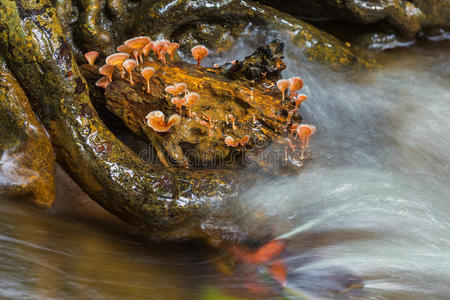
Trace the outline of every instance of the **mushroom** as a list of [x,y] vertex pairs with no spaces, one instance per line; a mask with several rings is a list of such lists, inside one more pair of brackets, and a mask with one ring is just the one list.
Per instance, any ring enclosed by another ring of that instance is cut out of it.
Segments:
[[181,122],[181,118],[179,115],[175,114],[171,115],[168,120],[169,121],[165,122],[165,117],[163,112],[159,111],[153,111],[146,115],[146,117],[148,126],[150,127],[154,130],[158,132],[166,132],[173,126]]
[[167,50],[169,42],[165,40],[159,40],[154,43],[154,47],[157,57],[165,63],[166,63],[165,54]]
[[191,50],[192,55],[196,60],[198,64],[199,67],[201,62],[209,53],[209,50],[204,46],[203,45],[200,45],[193,47]]
[[177,93],[177,95],[181,94],[186,92],[186,87],[187,87],[185,83],[175,83],[174,85],[176,93]]
[[106,64],[99,68],[99,73],[105,76],[109,79],[110,82],[112,82],[112,78],[114,70],[114,66],[112,65]]
[[150,53],[150,50],[153,49],[153,43],[151,40],[148,44],[143,47],[141,51],[144,56],[144,57],[148,57]]
[[177,91],[176,87],[171,85],[171,86],[166,87],[165,90],[166,93],[171,94],[175,96],[177,95]]
[[106,77],[101,77],[100,79],[96,81],[95,85],[98,87],[104,88],[105,89],[110,83],[109,79]]
[[240,145],[243,146],[250,140],[250,136],[249,135],[245,135],[244,137],[240,139],[236,139],[230,136],[227,136],[224,141],[225,141],[225,144],[230,147],[234,147],[234,148]]
[[136,62],[139,62],[139,58],[140,58],[142,62],[142,56],[141,51],[151,40],[149,37],[145,36],[137,36],[139,37],[132,38],[124,42],[124,46],[125,45],[133,49],[133,54]]
[[99,52],[95,51],[90,51],[86,53],[85,52],[84,56],[89,65],[93,65],[95,62],[95,61],[99,55]]
[[179,111],[179,115],[181,116],[182,114],[182,108],[185,104],[186,99],[185,98],[173,97],[171,100],[172,104],[174,104]]
[[282,101],[284,101],[285,97],[285,92],[287,88],[288,88],[290,84],[289,80],[285,79],[281,79],[277,81],[277,86],[281,92],[282,94]]
[[188,108],[188,117],[192,116],[191,115],[191,107],[199,101],[200,97],[200,95],[199,94],[194,92],[195,93],[190,93],[185,96],[186,100],[185,106]]
[[132,78],[132,73],[133,69],[137,66],[137,62],[133,59],[128,59],[124,61],[122,67],[128,72],[130,76],[129,78],[130,80],[130,84],[133,85],[134,85],[133,76]]
[[116,48],[118,52],[127,53],[131,56],[132,55],[134,55],[134,49],[128,46],[124,45],[121,45]]
[[114,53],[116,54],[109,55],[106,59],[106,64],[113,65],[121,71],[122,78],[126,77],[125,76],[124,70],[122,66],[125,60],[126,60],[129,58],[130,54],[126,53]]
[[150,78],[155,74],[156,70],[152,67],[146,67],[142,69],[141,68],[141,73],[142,77],[146,80],[146,86],[147,84],[146,93],[149,94],[150,94]]
[[300,138],[301,142],[301,149],[304,149],[308,147],[309,140],[312,135],[316,132],[316,127],[312,125],[304,124],[300,124],[297,129],[297,136]]
[[228,125],[228,118],[231,122],[233,131],[237,130],[236,129],[235,122],[235,118],[232,114],[228,114],[227,116],[226,114],[226,122]]
[[285,148],[284,149],[284,160],[287,161],[288,159],[288,149],[290,148],[292,152],[295,152],[296,148],[296,146],[289,137],[287,138],[285,138],[278,141],[281,143],[286,144]]
[[308,99],[307,95],[303,94],[301,94],[297,95],[294,99],[295,103],[295,110],[298,110],[299,109],[302,102]]
[[208,136],[211,136],[212,134],[212,129],[214,126],[215,125],[211,123],[204,120],[200,120],[199,122],[201,125],[206,127],[208,131]]
[[167,55],[168,53],[170,57],[170,61],[173,62],[173,58],[174,54],[180,46],[180,44],[178,43],[169,43],[167,47]]
[[299,90],[303,87],[303,80],[299,77],[292,77],[294,78],[290,78],[289,81],[290,82],[289,89],[291,97],[291,101],[294,96],[294,93]]

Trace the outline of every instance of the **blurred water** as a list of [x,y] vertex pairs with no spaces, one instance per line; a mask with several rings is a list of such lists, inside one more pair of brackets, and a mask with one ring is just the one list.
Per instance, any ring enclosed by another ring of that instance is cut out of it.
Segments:
[[[371,72],[351,73],[337,73],[309,62],[290,43],[286,45],[286,62],[289,68],[283,73],[284,77],[299,75],[306,81],[303,92],[309,95],[300,110],[305,122],[316,125],[318,131],[311,141],[312,156],[299,176],[259,185],[241,197],[252,208],[261,210],[280,222],[266,226],[276,226],[280,236],[290,239],[284,258],[288,266],[288,287],[280,293],[286,298],[413,299],[450,299],[450,167],[450,50],[449,41],[382,53],[379,58],[388,66]],[[90,202],[82,193],[65,181],[54,209],[46,212],[3,200],[0,209],[0,299],[198,299],[277,298],[280,290],[272,289],[270,293],[254,294],[255,287],[249,288],[248,280],[255,272],[238,268],[231,277],[225,256],[196,243],[152,244]],[[237,45],[229,52],[207,58],[205,64],[221,63],[235,59],[241,59],[256,47],[276,37],[289,40],[279,33],[249,27]],[[365,288],[356,292],[343,292],[353,278],[361,278]]]

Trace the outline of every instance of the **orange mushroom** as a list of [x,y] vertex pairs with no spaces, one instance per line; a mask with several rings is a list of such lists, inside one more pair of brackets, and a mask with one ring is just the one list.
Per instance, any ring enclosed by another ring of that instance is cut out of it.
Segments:
[[105,76],[109,79],[110,82],[112,82],[112,78],[114,70],[114,66],[112,65],[106,64],[99,68],[99,73]]
[[165,122],[165,117],[163,112],[159,111],[153,111],[146,115],[146,117],[148,126],[150,127],[154,130],[158,132],[166,132],[173,126],[181,122],[181,118],[179,115],[175,114],[171,115],[168,120],[169,121]]
[[172,104],[174,104],[179,111],[179,115],[181,116],[182,114],[182,108],[185,104],[186,99],[185,98],[173,97],[171,100]]
[[301,142],[301,149],[304,149],[308,147],[310,145],[308,145],[310,137],[316,132],[316,127],[312,125],[304,124],[300,124],[297,129],[297,136],[300,138]]
[[141,62],[142,60],[142,55],[141,51],[151,40],[149,37],[145,36],[139,36],[130,39],[124,42],[124,46],[125,45],[133,49],[133,54],[136,62],[138,63],[140,58]]
[[192,116],[191,115],[191,107],[195,104],[200,100],[200,96],[199,94],[194,92],[195,93],[190,93],[185,96],[186,100],[185,106],[188,108],[188,117]]
[[127,53],[131,56],[132,55],[134,55],[134,49],[128,46],[124,45],[121,45],[116,48],[118,52]]
[[302,102],[308,99],[307,95],[303,94],[301,94],[297,95],[294,99],[295,103],[295,110],[298,110],[299,109]]
[[177,91],[176,87],[171,85],[171,86],[166,87],[165,90],[166,93],[176,96],[177,95]]
[[106,77],[101,77],[100,79],[96,81],[95,85],[98,87],[104,88],[105,89],[110,83],[109,79]]
[[170,61],[173,62],[173,58],[174,54],[180,46],[180,44],[178,43],[169,43],[167,49],[167,55],[168,53],[170,57]]
[[99,52],[95,51],[90,51],[86,53],[85,52],[84,56],[89,65],[93,65],[95,62],[95,61],[99,55]]
[[225,141],[225,144],[230,147],[236,147],[240,145],[243,146],[250,141],[250,137],[249,135],[245,135],[244,137],[240,139],[236,139],[230,136],[227,136],[224,141]]
[[203,126],[207,128],[208,132],[208,136],[211,136],[212,134],[212,130],[214,126],[215,125],[211,122],[208,122],[204,120],[200,120],[199,123]]
[[166,63],[165,55],[168,47],[168,44],[169,42],[165,40],[159,40],[154,43],[154,47],[156,54],[158,58],[159,59],[165,63]]
[[174,85],[176,93],[177,93],[177,95],[181,94],[186,92],[186,89],[187,87],[185,83],[175,83]]
[[192,55],[196,60],[198,64],[199,67],[201,62],[209,53],[209,50],[204,46],[203,45],[200,45],[193,47],[191,50]]
[[114,53],[116,54],[109,55],[106,59],[106,64],[113,65],[121,71],[122,78],[126,77],[125,76],[124,70],[122,66],[125,60],[126,60],[129,58],[130,54],[126,53]]
[[131,86],[132,85],[134,85],[133,76],[132,78],[132,73],[133,69],[137,66],[137,62],[133,59],[128,59],[124,61],[122,66],[129,74],[129,78]]
[[150,53],[150,51],[153,47],[153,43],[151,40],[148,44],[143,47],[141,51],[144,56],[144,57],[148,57]]
[[285,79],[281,79],[277,81],[277,87],[278,87],[282,94],[282,101],[284,101],[285,97],[285,93],[286,89],[290,86],[290,84],[289,80]]
[[292,77],[294,78],[290,78],[289,81],[290,82],[289,89],[291,97],[291,101],[294,96],[294,93],[302,88],[304,84],[302,79],[299,77]]
[[147,84],[146,93],[149,94],[150,94],[150,78],[155,74],[156,70],[152,67],[146,67],[142,69],[141,68],[141,73],[142,77],[146,80],[146,86]]
[[235,118],[232,114],[228,114],[227,116],[226,114],[226,123],[229,124],[228,120],[232,121],[231,122],[233,131],[237,130],[236,129],[235,122]]

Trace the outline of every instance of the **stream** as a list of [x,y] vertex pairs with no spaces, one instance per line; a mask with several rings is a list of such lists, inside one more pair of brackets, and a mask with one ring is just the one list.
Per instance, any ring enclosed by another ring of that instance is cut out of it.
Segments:
[[[251,208],[261,210],[283,224],[278,236],[289,240],[283,259],[288,269],[288,278],[284,291],[265,278],[265,270],[248,270],[240,267],[231,275],[224,256],[198,242],[154,244],[106,213],[77,189],[62,171],[58,171],[58,195],[54,209],[41,211],[24,204],[3,200],[0,209],[0,299],[262,299],[380,299],[450,299],[450,40],[437,42],[420,42],[407,48],[398,48],[376,54],[383,67],[367,72],[335,72],[323,66],[310,62],[287,42],[285,50],[287,69],[283,73],[284,78],[300,75],[306,84],[302,91],[310,97],[299,108],[305,123],[316,125],[318,130],[310,142],[312,155],[298,176],[257,185],[240,197]],[[257,46],[274,38],[288,39],[282,34],[268,30],[249,29],[230,52],[213,55],[205,60],[205,66],[241,58]],[[348,283],[362,281],[363,288],[345,291]],[[252,276],[264,278],[256,285]]]

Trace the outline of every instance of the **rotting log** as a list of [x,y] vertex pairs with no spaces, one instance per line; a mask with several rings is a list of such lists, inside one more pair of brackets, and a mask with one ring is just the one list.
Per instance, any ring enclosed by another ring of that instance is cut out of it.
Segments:
[[[282,41],[275,40],[268,45],[257,50],[254,55],[250,55],[231,72],[227,67],[214,69],[199,67],[180,61],[172,63],[163,63],[157,60],[149,60],[133,70],[134,86],[120,76],[120,72],[116,69],[112,82],[105,89],[103,102],[111,112],[121,119],[126,126],[137,135],[151,143],[156,150],[160,160],[166,165],[187,166],[191,167],[238,168],[252,156],[243,157],[247,152],[264,151],[266,147],[278,145],[277,141],[287,134],[287,116],[289,111],[294,109],[294,105],[289,101],[281,102],[281,94],[273,80],[278,79],[284,66],[281,60],[273,57],[282,57]],[[165,92],[166,88],[177,83],[185,83],[189,92],[197,92],[201,98],[192,108],[192,116],[188,116],[185,109],[182,113],[182,122],[164,133],[156,132],[146,124],[146,116],[149,112],[159,110],[167,117],[173,114],[179,114],[179,110],[171,102],[172,95]],[[101,76],[98,72],[99,66],[83,65],[80,70],[92,85]],[[150,82],[151,94],[145,92],[146,82],[138,70],[149,66],[153,67],[156,71]],[[226,145],[224,141],[227,135],[239,140],[247,135],[251,138],[246,145],[233,148]],[[281,45],[280,53],[274,53],[269,58],[263,50],[274,45]],[[276,169],[276,161],[270,161],[274,166],[267,166],[266,161],[255,159],[254,163],[265,168]],[[272,72],[268,77],[267,61],[273,63]],[[234,77],[243,78],[238,81],[228,79],[230,74]],[[267,76],[259,82],[253,79],[262,77],[261,72]],[[235,120],[235,127],[227,115],[231,114]],[[291,121],[301,121],[300,117],[296,114]],[[245,80],[247,75],[253,80]]]

